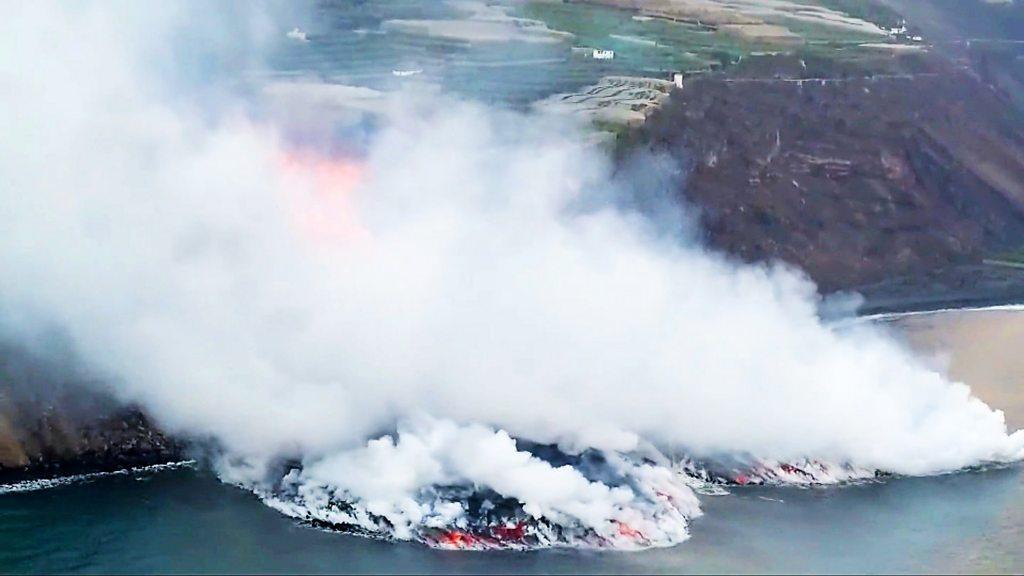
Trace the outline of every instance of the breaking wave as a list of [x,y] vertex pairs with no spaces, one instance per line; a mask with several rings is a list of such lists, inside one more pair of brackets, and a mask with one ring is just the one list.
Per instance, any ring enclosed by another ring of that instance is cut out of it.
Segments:
[[28,480],[5,484],[0,484],[0,495],[28,492],[50,489],[65,486],[84,483],[108,477],[144,475],[183,468],[188,468],[197,464],[193,459],[184,461],[172,462],[117,470],[64,476],[49,478]]

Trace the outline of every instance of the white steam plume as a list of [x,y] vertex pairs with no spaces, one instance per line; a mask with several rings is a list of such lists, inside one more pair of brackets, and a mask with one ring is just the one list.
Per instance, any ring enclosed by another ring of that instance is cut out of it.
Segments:
[[[191,98],[196,83],[178,70],[175,41],[190,28],[187,11],[140,17],[137,8],[39,3],[11,6],[0,28],[0,223],[0,328],[24,342],[54,328],[64,333],[93,368],[172,431],[215,439],[234,461],[268,462],[280,457],[300,458],[306,466],[290,475],[306,511],[335,497],[363,503],[355,515],[386,517],[400,536],[424,525],[460,525],[452,497],[425,504],[424,494],[439,484],[468,483],[520,502],[528,515],[562,526],[573,524],[614,542],[617,526],[643,524],[648,542],[677,543],[696,505],[686,487],[660,490],[651,465],[615,460],[624,454],[675,452],[701,457],[734,456],[789,462],[810,458],[897,473],[926,474],[1023,457],[1024,433],[1008,434],[1002,415],[918,361],[879,330],[864,327],[835,332],[817,319],[815,289],[804,277],[784,268],[741,266],[659,232],[642,216],[593,201],[618,196],[607,159],[565,122],[435,97],[394,106],[364,156],[339,158],[293,147],[277,136],[280,126],[254,122],[220,97],[215,115]],[[558,445],[567,453],[600,452],[624,482],[617,486],[518,452],[511,438]],[[263,471],[226,470],[232,480],[258,486]],[[401,435],[365,445],[368,438],[396,429]]]

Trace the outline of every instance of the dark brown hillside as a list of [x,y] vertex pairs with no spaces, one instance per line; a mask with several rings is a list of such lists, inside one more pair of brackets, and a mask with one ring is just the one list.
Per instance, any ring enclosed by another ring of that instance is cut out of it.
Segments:
[[45,478],[85,473],[102,472],[169,462],[182,457],[182,446],[158,430],[139,410],[118,402],[98,384],[76,370],[73,363],[52,358],[42,359],[22,348],[0,343],[0,484],[28,479]]
[[1013,250],[1024,244],[1024,133],[1012,107],[971,72],[927,56],[892,60],[883,73],[829,70],[824,62],[811,72],[797,57],[756,58],[728,75],[692,77],[636,136],[641,142],[668,151],[691,167],[690,178],[680,193],[703,210],[703,220],[710,244],[750,261],[780,259],[801,266],[826,290],[857,287],[898,277],[923,277],[954,266],[978,264],[987,256]]

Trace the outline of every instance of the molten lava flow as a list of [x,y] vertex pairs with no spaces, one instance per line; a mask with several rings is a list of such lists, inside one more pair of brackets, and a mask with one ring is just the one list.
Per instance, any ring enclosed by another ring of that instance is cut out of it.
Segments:
[[638,530],[623,522],[619,521],[616,523],[618,527],[618,534],[634,540],[643,540],[644,538],[642,533]]
[[434,535],[425,537],[424,541],[430,545],[438,548],[464,550],[522,549],[529,548],[530,544],[527,539],[529,527],[526,521],[485,526],[479,526],[474,529],[448,529]]
[[476,547],[477,543],[477,538],[466,532],[459,530],[450,530],[442,534],[439,538],[437,543],[441,548],[462,549],[470,549]]
[[322,246],[368,238],[369,233],[359,222],[352,204],[352,197],[364,177],[364,168],[362,163],[356,159],[331,157],[307,150],[299,150],[284,153],[280,161],[282,174],[288,194],[286,201],[291,211],[291,220],[301,235],[315,245]]
[[522,542],[525,538],[526,534],[526,525],[523,521],[510,526],[498,526],[493,529],[494,536],[498,541],[512,543]]

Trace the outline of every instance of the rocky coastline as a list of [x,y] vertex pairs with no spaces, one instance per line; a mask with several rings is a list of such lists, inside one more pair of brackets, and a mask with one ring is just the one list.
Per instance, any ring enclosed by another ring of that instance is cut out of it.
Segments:
[[58,416],[48,414],[36,419],[35,428],[0,437],[0,485],[30,480],[49,479],[76,475],[115,471],[181,461],[185,456],[184,444],[170,437],[155,427],[141,411],[136,409],[126,409],[116,414],[72,428],[65,427]]
[[140,408],[117,399],[100,379],[88,373],[60,342],[51,342],[45,354],[21,345],[0,342],[0,485],[26,481],[121,470],[179,461],[185,457],[185,443],[166,434]]

